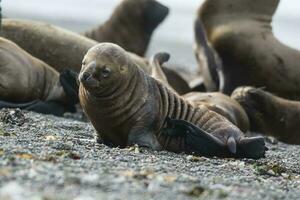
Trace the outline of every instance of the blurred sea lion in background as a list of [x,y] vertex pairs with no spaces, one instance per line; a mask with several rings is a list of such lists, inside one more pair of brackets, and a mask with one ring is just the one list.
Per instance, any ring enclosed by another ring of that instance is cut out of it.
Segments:
[[[250,138],[245,138],[243,133],[234,125],[222,116],[202,105],[195,107],[163,83],[163,76],[157,78],[160,72],[154,73],[154,77],[149,76],[138,67],[125,50],[115,44],[107,43],[100,43],[89,50],[84,58],[82,69],[79,75],[80,84],[79,95],[81,104],[84,111],[92,123],[101,139],[107,144],[111,144],[115,146],[125,147],[126,145],[137,144],[159,150],[163,148],[171,151],[180,152],[197,153],[201,155],[227,157],[240,157],[259,158],[264,156],[265,152],[265,148],[264,139],[260,137]],[[178,133],[177,128],[173,128],[173,125],[177,126],[186,131]],[[166,123],[167,127],[163,128]]]
[[122,47],[128,51],[136,54],[142,56],[144,56],[151,38],[153,32],[161,22],[165,19],[169,12],[168,8],[160,3],[154,0],[123,0],[115,9],[111,17],[104,24],[90,30],[82,34],[87,37],[99,42],[109,42],[117,44]]
[[[95,41],[73,32],[45,23],[27,20],[7,19],[3,19],[2,24],[2,30],[1,35],[6,38],[13,41],[30,54],[42,60],[60,72],[67,69],[71,69],[77,72],[79,72],[81,68],[81,63],[84,56],[87,51],[98,43]],[[166,75],[173,87],[181,93],[185,93],[188,89],[187,87],[177,83],[177,80],[181,78],[175,70],[167,69],[163,71],[167,71]],[[133,53],[128,53],[137,66],[144,70],[147,74],[151,73],[151,68],[148,59],[139,56]],[[178,81],[184,82],[184,80],[180,80]]]
[[[300,99],[300,63],[300,52],[281,43],[278,39],[274,37],[271,24],[273,16],[278,6],[279,0],[218,0],[206,0],[202,6],[198,13],[198,21],[202,22],[205,29],[208,40],[216,50],[222,61],[222,67],[221,72],[224,77],[223,86],[216,87],[228,95],[239,86],[247,85],[257,87],[265,87],[267,91],[288,99]],[[213,77],[218,73],[214,67],[210,67],[211,75]]]
[[299,129],[300,111],[300,101],[293,101],[281,98],[274,95],[270,93],[258,88],[248,87],[240,87],[235,90],[232,95],[232,98],[239,102],[245,110],[249,118],[250,122],[250,130],[264,134],[273,136],[284,142],[292,144],[300,144],[300,133]]
[[0,38],[0,108],[20,108],[47,114],[62,115],[65,111],[73,112],[77,111],[73,105],[78,102],[77,92],[72,91],[72,85],[67,84],[69,80],[68,75],[61,75],[51,67],[42,61],[33,57],[14,43],[4,38]]

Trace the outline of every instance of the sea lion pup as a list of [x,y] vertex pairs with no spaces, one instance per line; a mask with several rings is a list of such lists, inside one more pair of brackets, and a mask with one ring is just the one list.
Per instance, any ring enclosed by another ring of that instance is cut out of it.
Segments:
[[[101,139],[106,143],[116,146],[125,147],[126,145],[137,144],[159,150],[163,148],[171,151],[178,152],[184,151],[189,153],[194,152],[203,155],[227,157],[244,157],[259,158],[264,156],[265,150],[264,138],[244,138],[243,133],[235,126],[222,116],[210,110],[205,106],[194,107],[188,102],[175,93],[158,80],[144,73],[130,58],[126,51],[117,45],[109,43],[101,43],[90,49],[83,59],[82,69],[79,75],[80,86],[79,91],[80,102],[84,111],[96,130]],[[172,120],[179,120],[179,124],[187,130],[179,135],[173,127],[177,122]],[[207,142],[212,145],[206,146],[197,146]],[[167,129],[162,129],[166,123]]]
[[[74,94],[70,95],[69,91],[71,91],[68,84],[68,75],[66,74],[62,76],[51,67],[42,61],[35,58],[23,50],[14,43],[4,38],[0,38],[0,108],[8,107],[9,108],[20,108],[43,113],[61,115],[68,110],[74,112],[75,110],[74,104],[77,102],[73,99],[78,99]],[[60,81],[63,80],[64,84]]]
[[204,105],[210,110],[214,111],[227,119],[232,123],[238,127],[241,131],[245,132],[249,130],[249,120],[246,113],[239,103],[233,99],[228,96],[218,92],[205,93],[197,92],[192,92],[187,94],[183,95],[183,99],[184,98],[192,103],[194,107]]
[[220,89],[227,94],[231,94],[231,92],[239,86],[247,85],[257,87],[265,87],[268,91],[279,95],[279,96],[291,99],[300,99],[300,92],[299,88],[300,80],[300,70],[299,66],[300,60],[300,52],[281,43],[273,34],[271,25],[273,16],[278,6],[279,0],[238,0],[206,0],[198,14],[199,20],[202,20],[205,29],[209,40],[221,58],[223,63],[222,70],[224,77],[224,86]]
[[151,38],[152,33],[161,22],[165,19],[169,12],[168,8],[160,3],[154,0],[123,0],[116,8],[113,13],[109,20],[108,20],[102,25],[84,33],[85,36],[95,40],[99,42],[109,42],[117,44],[127,50],[141,56],[144,56]]
[[300,144],[299,120],[300,118],[300,102],[287,100],[276,96],[259,88],[249,87],[240,87],[235,90],[232,95],[232,98],[239,102],[245,110],[250,120],[250,125],[251,131],[259,132],[264,134],[271,135],[276,137],[280,140],[287,143],[294,144]]

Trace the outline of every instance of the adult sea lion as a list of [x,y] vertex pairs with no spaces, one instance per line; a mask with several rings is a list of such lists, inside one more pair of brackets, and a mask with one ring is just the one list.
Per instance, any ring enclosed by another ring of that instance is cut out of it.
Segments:
[[0,38],[0,108],[8,107],[11,108],[17,108],[17,107],[49,114],[61,115],[66,111],[75,111],[74,105],[76,103],[76,92],[72,92],[72,85],[70,89],[68,74],[61,75],[51,67],[42,61],[35,58],[26,52],[14,43],[4,38]]
[[[264,138],[245,138],[240,130],[225,118],[204,106],[193,107],[190,103],[182,98],[158,80],[144,73],[130,58],[126,51],[114,44],[108,43],[103,43],[95,46],[88,51],[84,58],[82,69],[79,76],[80,86],[79,92],[80,102],[84,111],[94,126],[98,134],[105,143],[109,143],[117,146],[124,147],[131,144],[137,144],[155,149],[159,149],[163,148],[168,150],[177,152],[184,151],[189,153],[194,152],[203,155],[207,155],[260,158],[264,156],[265,152]],[[187,131],[180,135],[174,134],[174,129],[168,127],[172,127],[173,120],[178,120],[186,128],[194,132],[191,134]],[[213,144],[206,148],[200,148],[197,145],[205,144],[205,140]],[[162,131],[165,124],[168,131]]]
[[169,9],[165,6],[158,2],[154,0],[123,0],[116,8],[113,13],[109,20],[107,20],[104,24],[90,30],[84,33],[84,35],[99,42],[109,42],[114,43],[119,45],[128,51],[135,53],[138,55],[142,56],[145,54],[153,32],[156,28],[166,17],[168,15]]
[[[206,0],[202,6],[198,13],[198,21],[202,22],[206,32],[208,40],[215,49],[222,60],[222,74],[224,77],[224,85],[219,89],[229,95],[233,90],[239,86],[249,85],[256,87],[264,87],[269,91],[283,97],[291,99],[300,99],[300,93],[299,87],[300,83],[300,69],[299,65],[300,61],[300,52],[283,44],[274,36],[271,25],[273,16],[278,6],[279,0],[266,0],[262,1],[258,0]],[[212,67],[210,71],[216,71]]]
[[259,88],[249,87],[241,87],[233,91],[232,98],[239,102],[245,110],[250,120],[250,125],[251,131],[259,132],[265,134],[274,136],[280,140],[287,143],[294,144],[300,144],[299,120],[300,118],[300,101],[293,101],[281,98],[274,95]]
[[[42,60],[60,72],[67,69],[71,69],[78,73],[81,68],[81,63],[85,54],[89,49],[97,44],[97,42],[93,40],[67,30],[45,23],[27,20],[3,19],[3,23],[1,35],[6,38],[13,41],[30,54]],[[179,76],[177,72],[171,69],[162,68],[166,73],[168,79],[175,89],[181,94],[190,91],[184,80]],[[128,53],[137,65],[147,73],[150,74],[152,70],[148,60],[133,53]]]

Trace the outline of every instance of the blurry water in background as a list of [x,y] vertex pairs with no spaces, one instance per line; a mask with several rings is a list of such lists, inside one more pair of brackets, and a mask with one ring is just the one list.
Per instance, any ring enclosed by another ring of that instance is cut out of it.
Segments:
[[[121,0],[48,0],[2,0],[3,13],[5,17],[9,17],[27,19],[31,19],[49,22],[74,31],[81,32],[104,22],[110,15],[114,8]],[[157,30],[154,34],[148,52],[148,56],[159,51],[166,51],[172,54],[171,62],[189,65],[192,69],[196,69],[196,63],[193,51],[194,40],[193,31],[193,24],[197,8],[198,8],[204,0],[158,0],[170,8],[170,14],[166,20]],[[300,1],[282,0],[275,16],[273,24],[275,34],[281,41],[290,46],[300,49],[300,39],[298,39],[300,32]]]

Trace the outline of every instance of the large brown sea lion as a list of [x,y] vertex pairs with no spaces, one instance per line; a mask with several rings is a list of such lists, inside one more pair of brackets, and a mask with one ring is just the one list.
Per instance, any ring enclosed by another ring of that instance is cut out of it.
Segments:
[[75,104],[74,95],[71,100],[61,82],[61,77],[57,71],[42,61],[33,57],[14,43],[4,38],[0,38],[0,107],[19,107],[42,112],[44,113],[60,115]]
[[[226,119],[220,115],[210,110],[205,105],[195,107],[187,101],[182,98],[158,80],[151,77],[143,72],[131,59],[127,52],[120,47],[110,43],[102,43],[90,49],[84,58],[82,69],[79,76],[80,83],[79,96],[82,107],[103,141],[117,146],[124,147],[131,144],[137,144],[155,149],[159,149],[163,148],[168,150],[177,152],[184,151],[189,153],[194,152],[204,155],[214,156],[226,156],[259,158],[264,156],[265,150],[265,146],[263,138],[245,138],[240,130]],[[173,126],[183,127],[184,132],[182,132],[178,135],[177,129]],[[167,127],[164,129],[165,122]]]
[[165,6],[158,2],[154,0],[123,0],[116,8],[113,13],[109,20],[108,20],[102,25],[84,33],[84,35],[99,42],[109,42],[117,44],[125,49],[130,52],[136,53],[138,55],[142,56],[145,54],[153,32],[156,28],[166,17],[168,15],[169,9]]
[[280,140],[287,143],[296,144],[300,144],[299,119],[300,121],[300,102],[287,100],[276,96],[270,93],[258,88],[248,87],[240,87],[233,92],[232,97],[242,105],[246,112],[250,120],[250,127],[251,131],[253,131],[265,134],[274,136]]
[[[81,68],[81,63],[85,54],[89,49],[97,44],[97,42],[80,35],[64,29],[45,23],[26,20],[7,19],[3,19],[2,30],[1,35],[6,38],[13,41],[30,54],[42,60],[60,72],[66,69],[71,69],[77,72],[79,72]],[[170,83],[180,94],[190,91],[184,80],[174,70],[163,68]],[[148,60],[133,53],[128,53],[133,61],[147,73],[150,74],[152,70]]]
[[[299,65],[300,61],[300,52],[283,44],[273,35],[271,23],[273,15],[277,8],[279,0],[218,0],[206,0],[198,14],[198,22],[202,22],[205,29],[208,40],[215,49],[222,60],[223,65],[221,70],[224,77],[224,85],[219,87],[224,93],[229,94],[237,87],[247,85],[258,87],[264,87],[269,91],[283,97],[291,99],[300,99],[300,92],[299,88],[300,84],[300,69]],[[216,71],[211,74],[217,74],[216,70],[212,67],[209,71]]]

